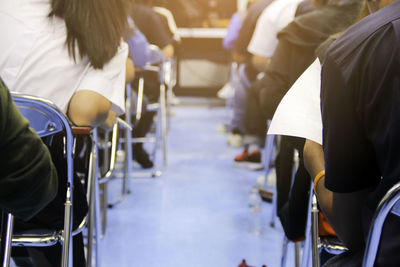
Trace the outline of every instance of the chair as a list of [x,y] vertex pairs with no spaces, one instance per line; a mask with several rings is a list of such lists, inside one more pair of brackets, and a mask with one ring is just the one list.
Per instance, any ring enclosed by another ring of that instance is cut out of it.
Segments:
[[319,236],[318,228],[319,222],[319,210],[318,205],[317,198],[313,190],[313,183],[311,183],[310,193],[309,210],[306,231],[305,236],[306,236],[304,249],[303,250],[303,257],[302,266],[307,266],[320,267],[320,254],[322,250],[326,251],[330,254],[338,255],[348,250],[338,238],[333,236],[325,236],[323,237]]
[[[267,133],[266,137],[264,153],[264,158],[265,158],[264,162],[265,170],[265,179],[263,188],[267,188],[267,178],[272,168],[271,167],[272,163],[274,159],[274,153],[276,148],[275,145],[275,137],[277,136],[268,134]],[[272,201],[272,209],[270,221],[270,226],[273,227],[275,226],[275,219],[277,215],[276,204],[277,206],[277,195],[276,192],[273,196]],[[268,124],[268,129],[269,127],[271,122],[269,119]]]
[[364,254],[363,263],[363,267],[370,267],[374,266],[375,261],[378,249],[382,231],[383,225],[388,214],[391,212],[399,216],[400,208],[398,204],[400,199],[400,183],[397,183],[387,192],[380,202],[376,210],[370,227],[369,234]]
[[[74,181],[73,177],[74,167],[73,163],[74,147],[75,142],[74,135],[84,134],[86,135],[90,133],[91,129],[87,127],[72,127],[67,117],[53,104],[49,101],[38,97],[29,96],[13,93],[13,99],[22,114],[30,121],[30,125],[37,133],[41,138],[52,136],[57,133],[63,132],[65,136],[64,141],[64,152],[67,164],[66,197],[64,213],[64,226],[62,230],[42,229],[34,229],[20,233],[12,233],[12,216],[8,216],[8,221],[6,230],[8,237],[13,236],[7,239],[8,243],[5,248],[12,246],[42,247],[55,245],[57,243],[61,243],[62,247],[62,267],[72,266],[72,258],[73,260],[71,237],[83,231],[87,221],[86,216],[76,229],[72,229],[72,220],[73,216],[72,212],[73,198],[72,190]],[[90,191],[90,195],[95,194],[94,189],[90,186],[91,182],[89,182],[88,191]],[[94,180],[91,176],[93,172],[90,172],[89,179]],[[89,207],[94,205],[89,201]]]
[[[144,67],[143,71],[152,72],[157,72],[160,84],[160,94],[159,101],[156,103],[147,105],[147,111],[157,111],[157,116],[156,135],[151,137],[132,138],[130,133],[126,133],[125,139],[126,147],[126,154],[127,160],[126,175],[132,171],[132,152],[130,146],[133,143],[142,143],[149,142],[154,143],[154,148],[151,154],[153,160],[156,156],[157,148],[160,141],[161,141],[162,158],[162,166],[155,169],[149,172],[134,172],[132,177],[157,177],[162,174],[167,165],[167,146],[166,142],[167,128],[167,113],[166,96],[165,73],[165,61],[160,49],[153,45],[150,46],[151,54],[151,61]],[[126,93],[127,97],[126,114],[135,114],[137,122],[141,117],[143,112],[144,80],[143,76],[139,76],[136,111],[133,111],[130,104],[131,98],[131,89],[128,84]],[[128,124],[133,125],[129,115],[126,120]],[[142,75],[139,71],[136,75]]]
[[[103,168],[99,177],[99,183],[101,187],[102,192],[101,197],[101,206],[100,204],[101,212],[101,218],[97,217],[101,221],[102,229],[102,237],[104,237],[106,231],[107,223],[107,208],[113,206],[108,203],[108,182],[115,176],[113,176],[115,168],[116,158],[116,153],[118,146],[118,142],[119,128],[123,128],[127,127],[125,122],[118,118],[111,131],[105,131],[104,135],[102,140],[98,140],[97,147],[99,150],[103,150]],[[133,129],[127,128],[128,132]],[[124,189],[123,187],[123,192],[125,192]]]
[[[387,192],[380,202],[376,210],[370,226],[370,228],[362,264],[363,267],[373,267],[375,262],[384,223],[387,216],[390,212],[397,215],[400,215],[400,183],[397,183]],[[319,259],[315,252],[322,248],[328,249],[328,252],[337,254],[348,250],[339,243],[327,244],[327,242],[322,242],[314,236],[312,236],[313,242],[312,248],[313,252],[313,258],[312,267],[319,267]],[[317,206],[316,198],[314,194],[313,199],[313,205],[312,212],[318,211]],[[312,228],[315,233],[318,228],[318,219],[314,219]],[[309,266],[308,264],[303,266]]]
[[13,226],[14,218],[12,214],[6,213],[2,213],[1,230],[0,234],[1,238],[0,249],[0,259],[2,259],[1,267],[8,267],[10,263],[11,251],[11,242],[13,231]]

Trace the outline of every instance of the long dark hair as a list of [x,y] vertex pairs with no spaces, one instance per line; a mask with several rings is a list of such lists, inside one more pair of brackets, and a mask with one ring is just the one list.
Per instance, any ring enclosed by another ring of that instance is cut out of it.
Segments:
[[127,19],[130,6],[129,0],[51,0],[52,8],[49,16],[57,16],[64,19],[67,30],[66,43],[70,55],[76,60],[76,47],[79,52],[79,57],[87,56],[94,68],[101,69],[116,53],[121,41],[124,32],[127,26]]

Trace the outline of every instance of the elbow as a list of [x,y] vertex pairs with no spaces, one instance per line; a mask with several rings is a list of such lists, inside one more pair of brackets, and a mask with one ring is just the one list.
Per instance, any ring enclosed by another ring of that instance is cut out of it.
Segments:
[[68,110],[67,114],[70,120],[77,126],[95,126],[102,122],[106,120],[109,111],[111,107],[111,102],[101,95],[92,91],[84,90],[78,92],[74,94],[70,101]]

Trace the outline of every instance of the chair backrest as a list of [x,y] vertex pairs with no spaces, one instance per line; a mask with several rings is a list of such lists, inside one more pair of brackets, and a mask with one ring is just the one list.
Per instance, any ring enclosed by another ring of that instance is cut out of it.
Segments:
[[373,267],[376,257],[380,241],[383,225],[389,212],[391,212],[399,217],[400,213],[400,182],[392,187],[385,195],[380,202],[375,212],[373,219],[371,223],[367,244],[365,249],[363,263],[363,267]]
[[68,169],[68,182],[73,183],[73,178],[72,168],[73,164],[72,160],[73,146],[73,137],[72,132],[68,118],[50,101],[39,97],[24,95],[12,92],[13,100],[24,117],[28,119],[30,123],[30,127],[32,127],[41,138],[58,133],[59,132],[64,131],[66,136],[65,151],[67,159],[67,164],[72,167]]
[[35,130],[40,137],[46,137],[61,132],[63,132],[65,136],[64,147],[64,153],[67,163],[67,179],[65,209],[64,228],[62,234],[63,249],[62,262],[62,266],[68,266],[70,246],[70,242],[72,234],[72,210],[73,196],[72,192],[73,184],[73,147],[74,141],[72,131],[69,120],[67,118],[52,102],[42,98],[14,93],[12,93],[13,100],[24,117],[28,119],[31,127]]
[[73,178],[72,168],[73,164],[72,160],[73,146],[73,136],[69,120],[51,101],[41,98],[33,96],[19,94],[19,93],[12,92],[13,100],[24,117],[28,119],[30,125],[41,138],[53,135],[64,130],[66,137],[65,148],[64,150],[66,154],[68,166],[72,166],[68,170],[68,182],[73,183]]
[[63,114],[50,102],[46,100],[30,96],[20,95],[13,93],[13,99],[22,115],[29,120],[31,126],[36,132],[40,137],[45,137],[63,131],[65,127],[64,126],[63,121],[60,117],[59,113]]

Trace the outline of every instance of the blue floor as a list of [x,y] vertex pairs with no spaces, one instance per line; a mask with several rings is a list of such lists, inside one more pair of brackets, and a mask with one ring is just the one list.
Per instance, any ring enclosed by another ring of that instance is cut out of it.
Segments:
[[[261,235],[249,232],[250,221],[247,201],[250,189],[256,184],[257,177],[264,173],[233,168],[233,158],[241,150],[230,148],[226,143],[226,135],[217,132],[217,127],[227,121],[225,108],[221,106],[210,105],[209,100],[201,99],[195,102],[182,99],[185,104],[172,108],[175,114],[171,119],[171,126],[168,138],[168,168],[161,177],[153,179],[130,179],[131,194],[120,204],[109,210],[108,226],[106,234],[101,243],[101,267],[108,267],[237,267],[243,258],[250,266],[260,267],[264,264],[269,267],[280,266],[280,261],[283,233],[277,220],[277,227],[272,229],[268,226],[272,205],[264,202],[262,208],[263,231]],[[111,187],[110,198],[116,198],[117,179]],[[288,266],[293,266],[293,256],[289,255]]]

